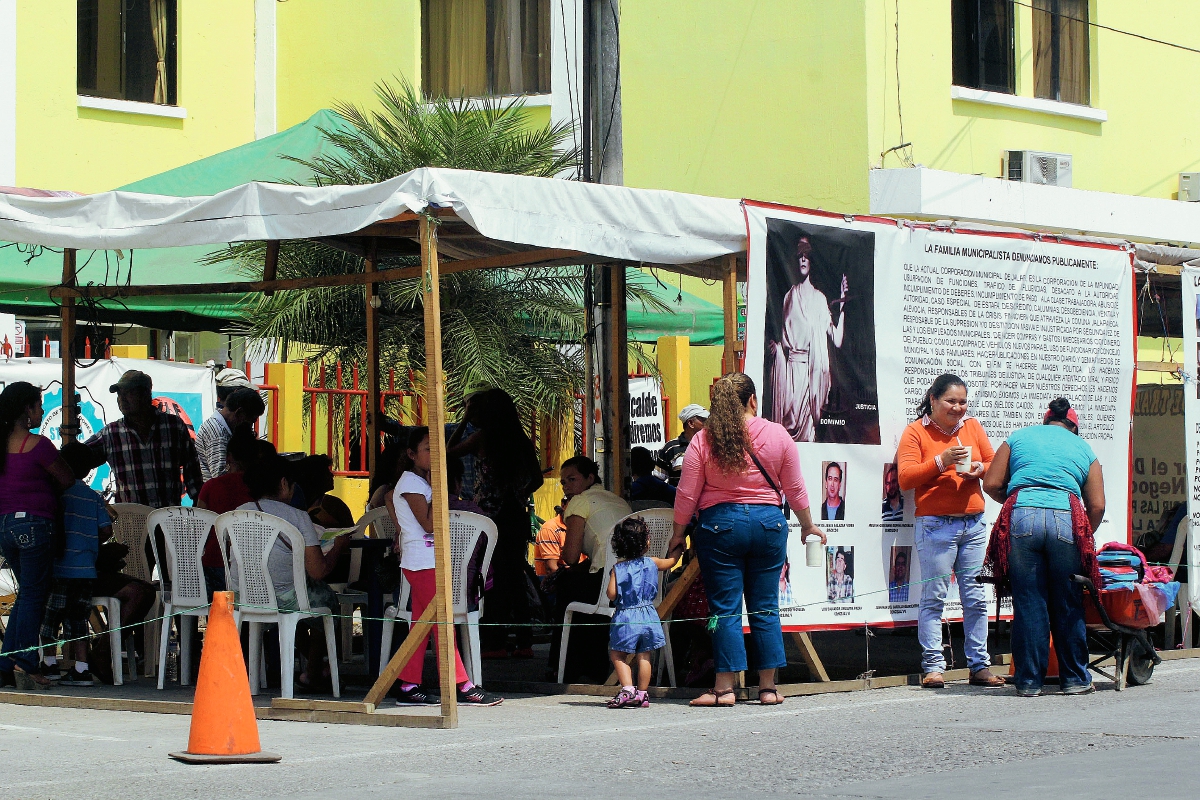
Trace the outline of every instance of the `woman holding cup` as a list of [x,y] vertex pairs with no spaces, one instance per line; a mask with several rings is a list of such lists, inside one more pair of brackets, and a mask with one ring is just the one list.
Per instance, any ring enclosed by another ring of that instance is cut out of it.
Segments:
[[676,558],[685,548],[685,529],[698,511],[700,520],[691,534],[715,626],[712,630],[715,687],[691,702],[693,706],[726,707],[735,705],[734,679],[748,667],[742,628],[743,597],[757,657],[759,702],[769,706],[784,702],[775,682],[776,669],[786,664],[779,612],[779,584],[787,553],[788,526],[781,507],[785,496],[801,524],[801,535],[825,543],[825,535],[813,524],[794,441],[783,426],[757,416],[758,400],[753,381],[743,373],[729,373],[714,383],[708,425],[693,437],[686,452],[674,510],[674,532],[667,558]]
[[983,521],[984,501],[980,482],[995,453],[979,421],[967,416],[967,385],[954,374],[942,374],[933,383],[919,406],[917,419],[905,428],[897,449],[900,488],[915,491],[914,539],[922,574],[918,637],[923,650],[921,685],[927,688],[943,688],[946,663],[942,647],[942,616],[952,574],[957,576],[964,621],[964,646],[972,685],[994,688],[1005,685],[1003,679],[991,673],[987,641],[988,623],[985,587],[976,580],[983,563],[987,545],[987,532]]

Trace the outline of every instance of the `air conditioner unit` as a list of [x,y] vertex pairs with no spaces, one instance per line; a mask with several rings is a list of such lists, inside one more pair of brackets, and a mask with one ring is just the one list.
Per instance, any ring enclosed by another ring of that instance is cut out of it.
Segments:
[[1193,202],[1200,201],[1200,172],[1184,172],[1179,174],[1178,198],[1180,201]]
[[1003,174],[1008,180],[1021,181],[1034,184],[1071,187],[1072,183],[1072,157],[1067,154],[1021,150],[1005,151],[1003,162]]

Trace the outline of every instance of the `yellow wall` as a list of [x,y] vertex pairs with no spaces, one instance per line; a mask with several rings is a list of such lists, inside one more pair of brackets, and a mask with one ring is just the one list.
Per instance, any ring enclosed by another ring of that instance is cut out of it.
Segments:
[[334,3],[329,0],[291,0],[276,5],[277,79],[277,125],[280,130],[303,121],[320,109],[330,107],[336,101],[349,102],[370,108],[376,106],[374,87],[381,80],[403,76],[415,85],[420,85],[420,0],[354,0],[353,4]]
[[[1200,59],[1195,54],[1093,27],[1091,36],[1092,106],[1107,111],[1108,120],[1102,123],[950,100],[952,67],[951,22],[947,0],[907,0],[900,4],[900,68],[904,139],[913,143],[912,160],[929,168],[999,177],[1003,149],[1034,149],[1073,154],[1073,188],[1164,198],[1175,198],[1179,171],[1200,171],[1200,106],[1180,101],[1182,88],[1200,83]],[[867,35],[869,59],[871,125],[867,157],[878,165],[881,151],[901,142],[896,100],[895,63],[895,3],[890,0],[867,0]],[[1091,1],[1090,21],[1152,37],[1193,46],[1200,40],[1200,20],[1193,0],[1156,0],[1152,3]],[[1032,9],[1016,5],[1017,95],[1033,98]],[[887,156],[885,167],[902,166],[896,155]],[[845,210],[866,211],[862,202]]]
[[78,108],[76,85],[76,0],[40,0],[18,3],[17,102],[17,185],[90,192],[107,190],[253,140],[254,4],[248,0],[209,0],[179,3],[178,102],[189,111],[186,120]]
[[729,197],[748,197],[836,209],[858,204],[867,194],[864,8],[860,0],[764,0],[752,3],[715,0],[690,0],[686,2],[622,3],[621,33],[624,170],[625,184]]

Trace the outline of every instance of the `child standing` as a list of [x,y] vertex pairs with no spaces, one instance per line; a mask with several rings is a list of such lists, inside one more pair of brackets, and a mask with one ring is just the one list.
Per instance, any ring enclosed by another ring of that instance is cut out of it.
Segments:
[[[65,543],[63,553],[54,560],[51,591],[44,614],[40,633],[43,644],[56,642],[61,624],[64,639],[69,641],[62,649],[73,656],[74,666],[60,677],[60,685],[91,686],[95,684],[88,665],[88,620],[94,583],[97,576],[95,564],[100,543],[112,535],[111,520],[100,496],[85,483],[84,479],[90,470],[91,451],[79,442],[66,442],[60,453],[76,479],[74,485],[64,491],[61,497]],[[60,676],[52,644],[49,653],[43,660],[42,673],[52,679]]]
[[[606,591],[616,610],[610,625],[610,657],[621,688],[617,695],[608,703],[608,708],[649,707],[647,692],[651,676],[650,653],[666,644],[660,619],[654,605],[658,593],[659,573],[673,567],[675,560],[645,556],[649,542],[649,529],[643,519],[636,517],[624,521],[615,529],[612,538],[612,549],[619,561],[613,566]],[[625,659],[631,653],[637,653],[638,681],[635,690],[631,668]]]

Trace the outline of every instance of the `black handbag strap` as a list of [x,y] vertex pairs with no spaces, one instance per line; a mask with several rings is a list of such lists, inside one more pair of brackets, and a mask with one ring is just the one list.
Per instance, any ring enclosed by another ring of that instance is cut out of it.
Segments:
[[784,504],[783,494],[761,462],[758,458],[752,446],[748,442],[746,446],[746,451],[750,456],[753,462],[768,484],[771,489],[778,495],[781,508]]

